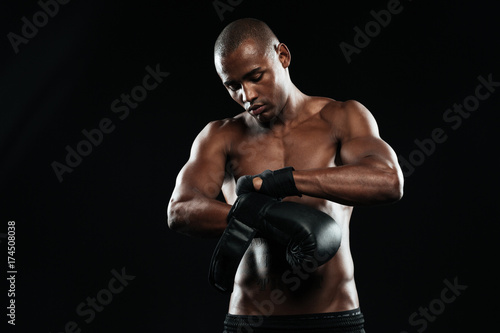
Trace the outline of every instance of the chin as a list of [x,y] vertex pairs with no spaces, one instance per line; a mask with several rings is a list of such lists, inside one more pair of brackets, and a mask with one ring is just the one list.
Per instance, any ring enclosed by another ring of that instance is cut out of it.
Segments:
[[271,117],[266,114],[261,114],[255,117],[254,117],[259,123],[264,124],[269,124],[273,122],[274,122],[275,117]]
[[275,115],[273,112],[273,110],[266,110],[266,111],[262,113],[255,117],[260,123],[266,123],[264,124],[274,123],[277,119],[276,113]]

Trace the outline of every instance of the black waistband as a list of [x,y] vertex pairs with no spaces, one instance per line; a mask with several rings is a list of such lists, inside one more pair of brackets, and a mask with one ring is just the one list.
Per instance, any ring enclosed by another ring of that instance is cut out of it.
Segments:
[[363,329],[364,319],[359,308],[353,310],[337,312],[311,314],[266,316],[260,315],[248,316],[250,315],[235,315],[227,314],[225,321],[225,332],[251,333],[264,332],[325,332],[359,332]]

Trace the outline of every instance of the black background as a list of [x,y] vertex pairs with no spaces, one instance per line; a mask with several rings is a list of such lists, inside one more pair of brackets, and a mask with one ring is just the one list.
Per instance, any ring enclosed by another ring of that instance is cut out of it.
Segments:
[[[41,8],[36,1],[7,1],[1,3],[0,141],[1,157],[1,232],[6,234],[8,220],[16,221],[16,332],[63,332],[67,322],[74,321],[83,332],[220,332],[229,297],[217,293],[207,282],[208,265],[216,240],[191,238],[174,233],[166,227],[166,207],[178,172],[188,158],[190,145],[198,132],[211,120],[229,117],[241,111],[224,90],[213,66],[213,43],[224,26],[236,18],[253,17],[265,20],[292,52],[291,80],[306,94],[332,97],[338,100],[357,99],[375,115],[383,138],[405,159],[417,154],[415,140],[429,139],[434,128],[441,128],[447,137],[411,172],[406,173],[404,198],[395,205],[356,208],[351,221],[351,240],[361,307],[366,319],[366,332],[479,332],[493,324],[497,286],[492,238],[498,229],[495,214],[498,181],[495,133],[500,91],[499,87],[455,130],[443,120],[444,111],[475,93],[479,75],[500,82],[497,13],[493,2],[402,0],[402,9],[348,64],[339,46],[342,41],[353,45],[356,25],[363,29],[373,18],[369,11],[386,9],[388,1],[294,1],[243,1],[219,17],[211,1],[164,2],[74,1],[59,6],[59,12],[15,53],[7,36],[10,31],[21,36],[24,15],[30,21]],[[67,145],[75,148],[84,137],[81,131],[95,129],[103,118],[109,118],[116,127],[59,183],[51,165],[54,161],[64,163]],[[111,109],[111,102],[141,84],[148,65],[170,73],[123,121]],[[135,278],[89,323],[74,310],[89,297],[95,297],[122,268]],[[409,323],[410,315],[440,298],[445,279],[468,287],[425,327]],[[7,283],[2,283],[2,325],[6,324]],[[2,275],[7,271],[7,240],[1,237],[2,265]]]

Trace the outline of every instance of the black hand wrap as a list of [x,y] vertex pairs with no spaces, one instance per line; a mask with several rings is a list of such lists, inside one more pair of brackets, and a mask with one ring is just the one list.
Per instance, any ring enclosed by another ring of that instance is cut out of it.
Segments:
[[241,194],[255,191],[253,184],[253,179],[257,177],[262,178],[262,185],[258,192],[264,194],[277,198],[283,198],[287,196],[301,196],[301,194],[296,187],[292,171],[294,171],[294,167],[287,167],[273,171],[266,170],[260,174],[252,176],[247,175],[239,178],[236,187],[236,191],[237,195],[241,195]]
[[342,232],[340,226],[327,214],[308,206],[293,202],[283,202],[262,194],[253,192],[240,195],[228,215],[228,225],[217,245],[212,258],[209,271],[209,281],[214,287],[223,292],[231,292],[233,287],[234,279],[239,264],[245,252],[248,248],[257,231],[270,240],[282,245],[286,248],[284,255],[291,267],[296,267],[308,263],[312,263],[313,267],[318,267],[330,260],[336,253],[340,246]]

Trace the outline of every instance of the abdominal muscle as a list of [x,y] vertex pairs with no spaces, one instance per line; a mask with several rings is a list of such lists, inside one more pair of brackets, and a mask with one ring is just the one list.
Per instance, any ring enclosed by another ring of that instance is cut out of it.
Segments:
[[305,264],[298,268],[292,269],[286,262],[285,248],[276,244],[265,238],[255,238],[243,257],[236,274],[234,287],[229,306],[229,313],[237,315],[285,315],[332,312],[350,310],[359,307],[358,298],[354,280],[354,269],[349,247],[348,216],[345,221],[339,221],[343,230],[343,234],[341,246],[336,254],[330,261],[319,267],[314,266],[314,264]]

